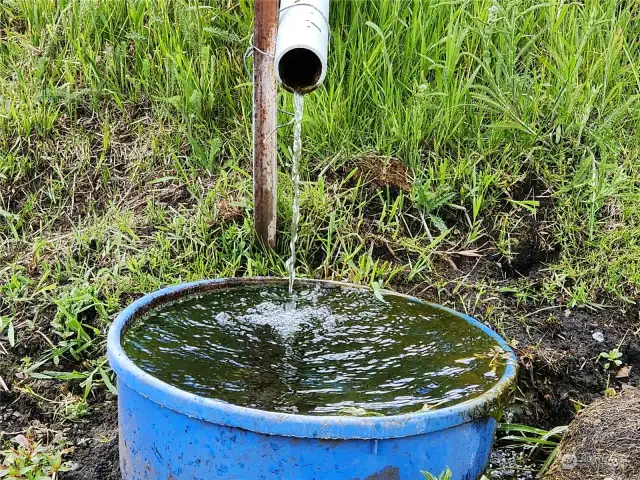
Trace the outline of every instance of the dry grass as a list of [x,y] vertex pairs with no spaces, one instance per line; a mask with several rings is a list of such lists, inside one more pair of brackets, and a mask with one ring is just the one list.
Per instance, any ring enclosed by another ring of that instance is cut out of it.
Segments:
[[640,393],[636,390],[626,390],[613,398],[606,398],[596,402],[583,410],[571,425],[560,445],[558,454],[554,463],[545,477],[545,480],[600,480],[608,478],[612,480],[640,480]]

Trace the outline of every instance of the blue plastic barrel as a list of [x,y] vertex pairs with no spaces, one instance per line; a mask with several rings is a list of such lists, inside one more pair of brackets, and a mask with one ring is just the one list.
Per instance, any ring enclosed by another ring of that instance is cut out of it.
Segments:
[[[121,337],[128,324],[151,308],[187,295],[244,284],[285,283],[285,279],[252,278],[208,280],[168,287],[140,298],[118,316],[111,327],[108,338],[108,355],[111,366],[118,375],[118,404],[121,472],[124,480],[213,480],[422,480],[421,469],[437,474],[449,467],[453,473],[453,480],[477,480],[485,469],[495,433],[496,416],[511,390],[516,376],[517,361],[513,352],[495,332],[468,316],[455,313],[494,339],[509,354],[505,374],[491,389],[478,397],[444,409],[383,417],[314,416],[264,411],[238,406],[189,393],[161,381],[140,369],[126,355],[121,346]],[[305,285],[317,282],[301,280]]]

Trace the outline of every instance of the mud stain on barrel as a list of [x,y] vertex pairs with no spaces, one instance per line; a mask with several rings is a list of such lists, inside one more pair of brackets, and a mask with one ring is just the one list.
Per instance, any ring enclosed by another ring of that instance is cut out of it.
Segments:
[[386,466],[380,471],[371,475],[367,476],[364,480],[400,480],[400,471],[398,467]]

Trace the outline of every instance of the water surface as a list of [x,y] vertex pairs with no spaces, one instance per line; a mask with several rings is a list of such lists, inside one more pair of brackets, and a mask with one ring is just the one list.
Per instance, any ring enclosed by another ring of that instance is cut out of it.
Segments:
[[124,350],[142,369],[168,383],[193,393],[239,405],[267,410],[320,415],[391,415],[441,407],[477,396],[491,387],[504,372],[504,356],[494,340],[462,319],[445,311],[395,295],[385,295],[382,301],[366,290],[303,285],[291,296],[286,285],[265,284],[261,286],[239,286],[193,295],[159,307],[134,322],[122,337]]

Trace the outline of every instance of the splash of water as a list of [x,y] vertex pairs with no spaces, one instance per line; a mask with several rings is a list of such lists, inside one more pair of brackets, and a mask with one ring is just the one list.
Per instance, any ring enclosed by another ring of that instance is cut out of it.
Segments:
[[293,293],[293,286],[295,277],[296,243],[298,235],[298,227],[300,215],[299,200],[299,183],[300,179],[299,168],[299,162],[301,154],[301,132],[304,100],[304,96],[299,93],[294,93],[294,141],[293,146],[292,169],[291,173],[294,186],[293,212],[292,216],[290,248],[291,254],[286,264],[289,274],[289,293]]

